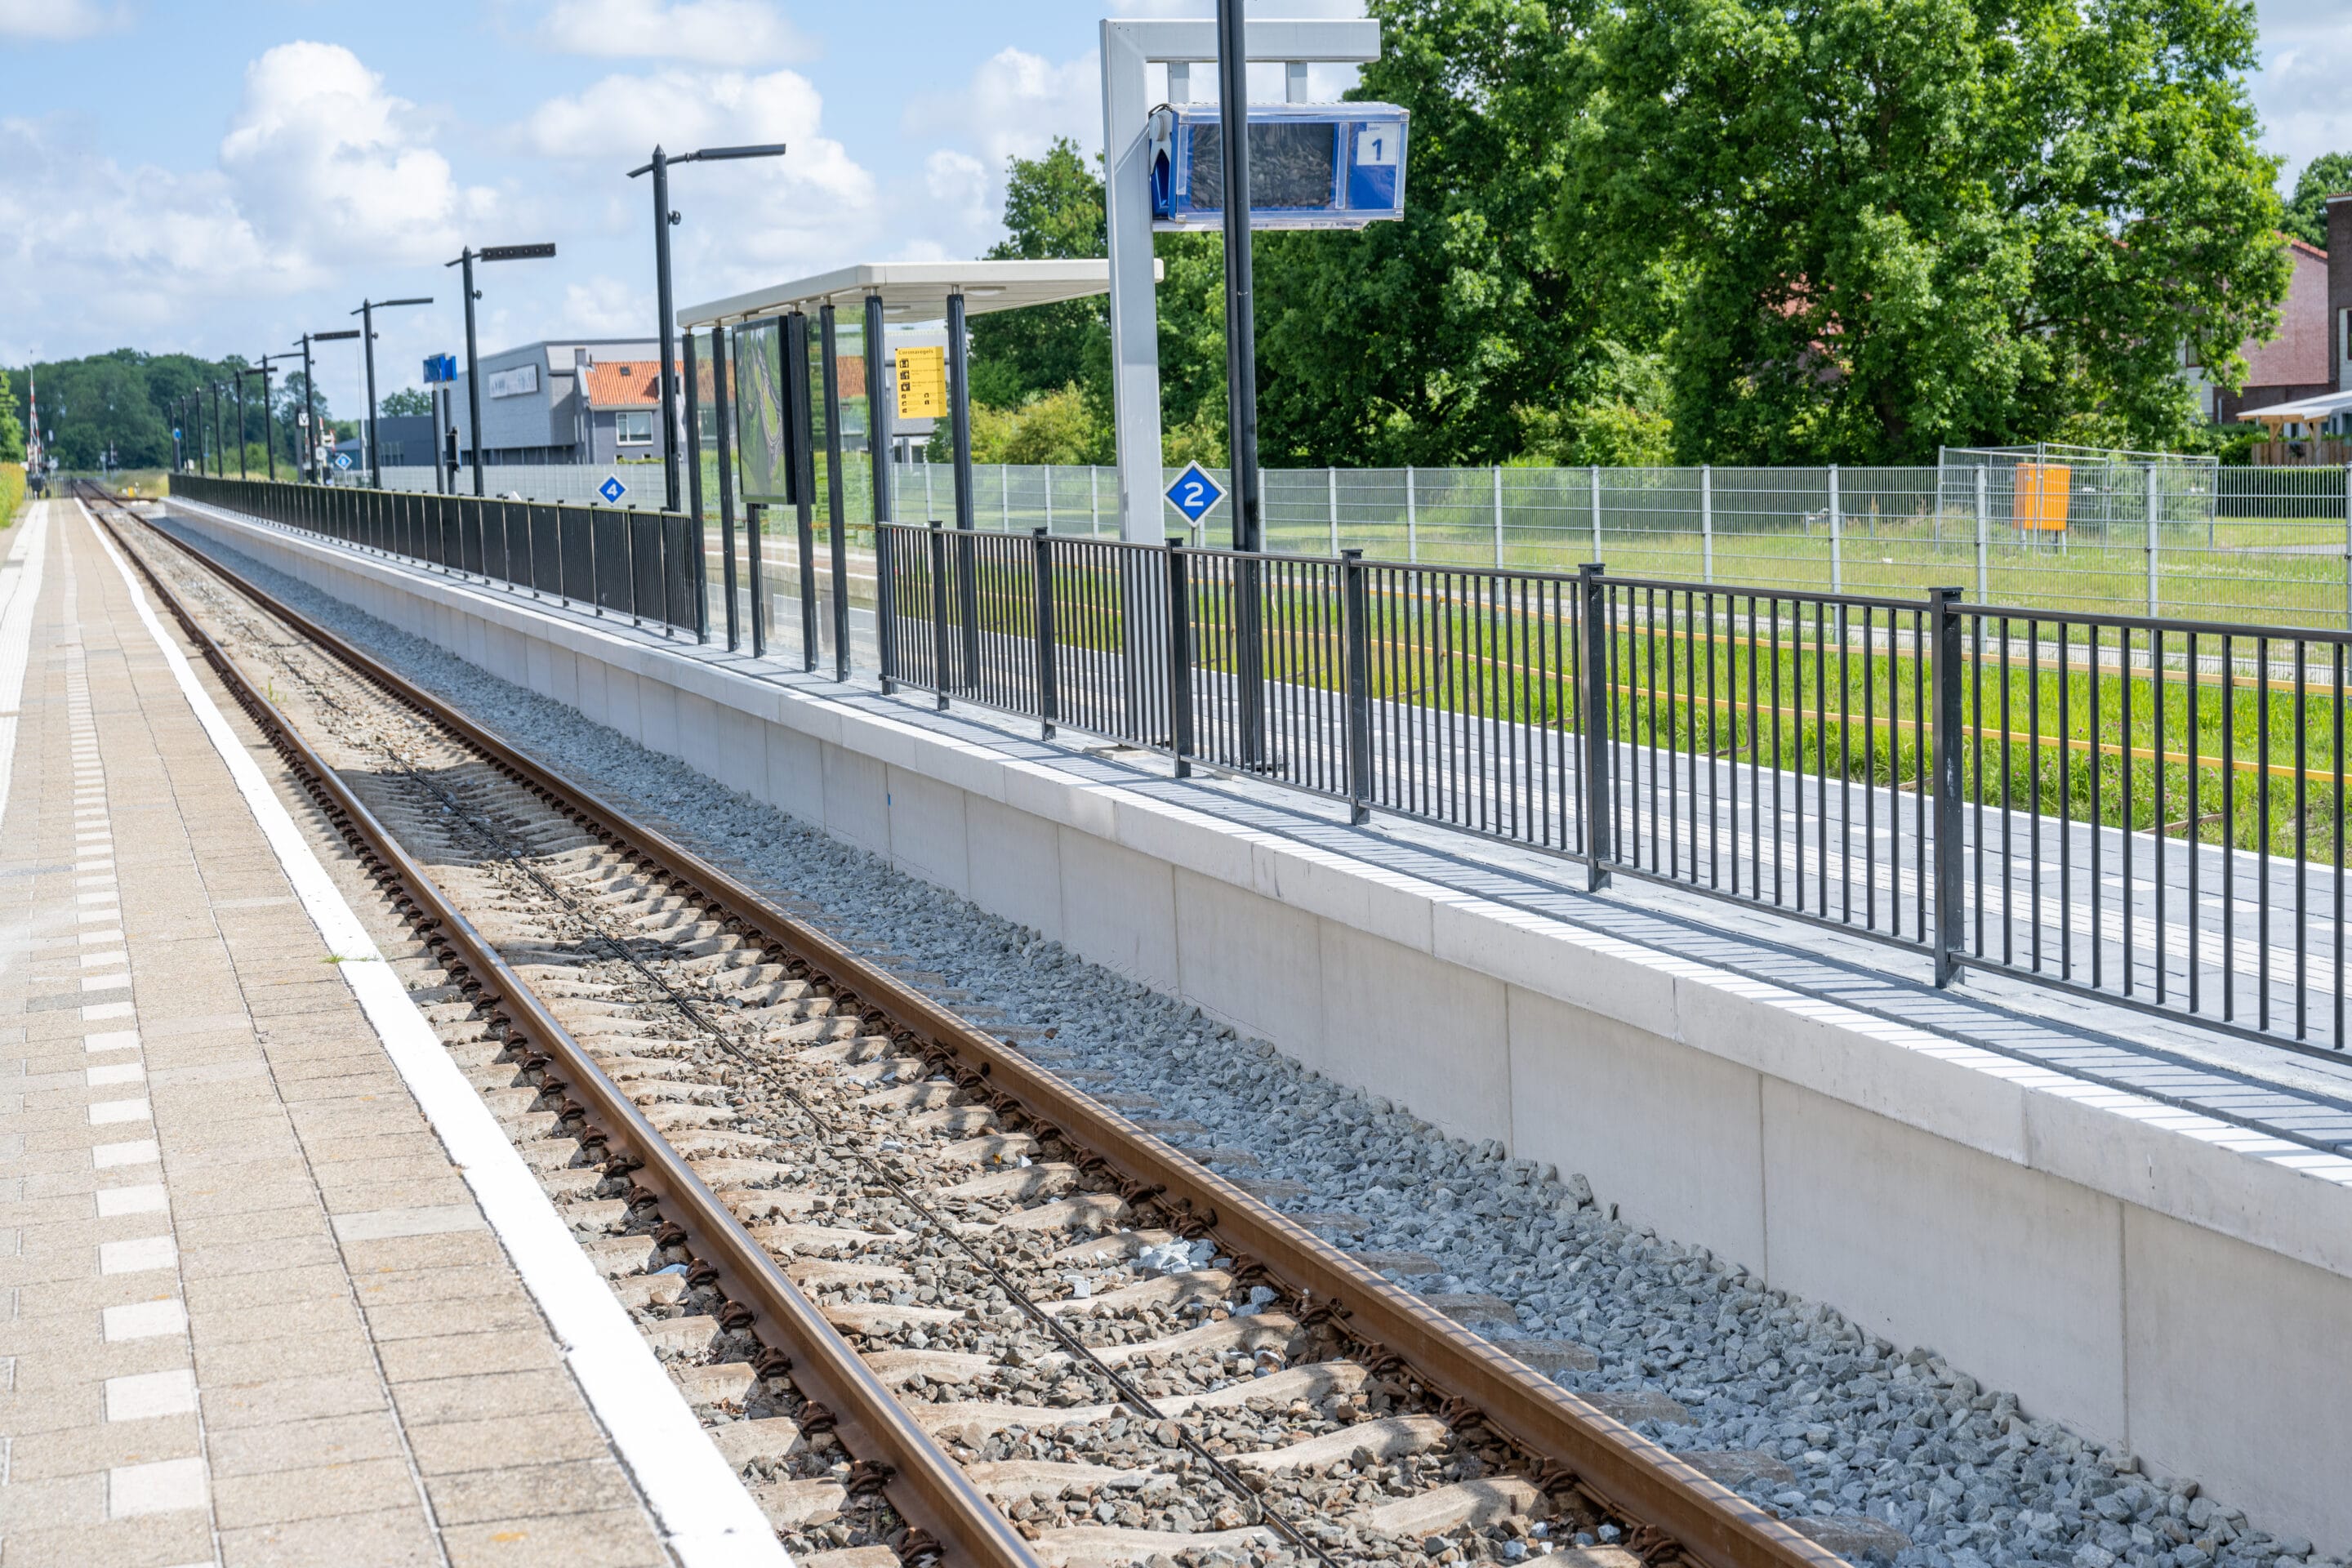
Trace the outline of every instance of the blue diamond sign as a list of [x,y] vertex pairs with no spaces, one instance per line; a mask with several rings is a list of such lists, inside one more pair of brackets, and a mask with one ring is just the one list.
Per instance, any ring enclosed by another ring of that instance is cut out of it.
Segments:
[[334,459],[334,466],[340,470],[349,470],[352,465],[352,459],[348,453],[337,454]]
[[599,488],[598,492],[608,504],[617,504],[626,493],[626,487],[614,476],[609,476]]
[[1166,498],[1189,521],[1197,523],[1223,496],[1223,489],[1196,462],[1189,464],[1165,491]]

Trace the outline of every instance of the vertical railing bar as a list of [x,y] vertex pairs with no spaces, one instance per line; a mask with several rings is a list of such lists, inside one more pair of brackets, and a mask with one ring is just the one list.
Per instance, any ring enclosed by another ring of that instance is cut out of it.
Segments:
[[2265,635],[2256,639],[2256,771],[2257,983],[2257,1027],[2268,1031],[2271,1013],[2271,863],[2270,763],[2272,675],[2271,638]]

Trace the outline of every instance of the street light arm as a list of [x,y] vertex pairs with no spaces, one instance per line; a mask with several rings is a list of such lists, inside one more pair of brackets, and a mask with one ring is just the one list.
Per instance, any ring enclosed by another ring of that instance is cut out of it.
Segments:
[[738,159],[780,156],[786,154],[787,147],[784,143],[757,144],[704,149],[669,160],[674,163]]

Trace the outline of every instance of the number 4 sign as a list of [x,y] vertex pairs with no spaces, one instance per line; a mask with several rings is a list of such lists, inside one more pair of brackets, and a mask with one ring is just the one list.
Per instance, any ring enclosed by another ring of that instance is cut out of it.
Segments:
[[1165,491],[1167,499],[1190,522],[1197,523],[1223,496],[1223,489],[1195,463],[1189,464]]

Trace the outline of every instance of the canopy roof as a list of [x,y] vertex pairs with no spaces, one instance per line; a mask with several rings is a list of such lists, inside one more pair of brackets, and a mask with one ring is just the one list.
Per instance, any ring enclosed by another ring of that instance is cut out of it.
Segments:
[[2242,411],[2240,418],[2268,424],[2288,422],[2318,423],[2340,413],[2352,412],[2352,391],[2326,394]]
[[[887,323],[907,324],[944,320],[948,295],[961,291],[970,315],[1086,298],[1108,292],[1109,267],[1107,258],[870,263],[860,264],[678,310],[677,325],[686,330],[815,308],[825,302],[860,307],[868,293],[881,296]],[[1155,277],[1164,269],[1155,261]]]

